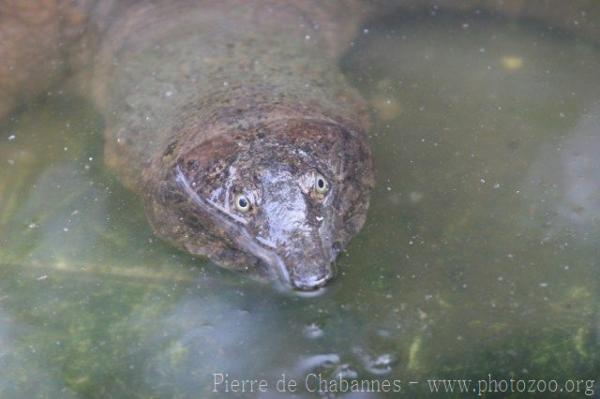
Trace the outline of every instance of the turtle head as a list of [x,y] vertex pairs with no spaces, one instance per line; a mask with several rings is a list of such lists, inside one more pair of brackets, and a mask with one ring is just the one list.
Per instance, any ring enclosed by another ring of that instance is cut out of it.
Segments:
[[[286,120],[265,125],[252,131],[218,137],[200,144],[180,156],[174,167],[176,182],[193,205],[188,212],[195,212],[205,226],[210,225],[211,235],[220,237],[227,247],[240,255],[227,257],[229,262],[254,263],[287,285],[300,290],[312,290],[324,285],[335,276],[334,261],[339,253],[362,226],[365,219],[373,178],[370,151],[363,137],[345,129],[337,123],[309,120]],[[224,263],[220,256],[211,256],[216,263]],[[207,253],[198,245],[199,253]],[[194,241],[191,234],[187,239]]]

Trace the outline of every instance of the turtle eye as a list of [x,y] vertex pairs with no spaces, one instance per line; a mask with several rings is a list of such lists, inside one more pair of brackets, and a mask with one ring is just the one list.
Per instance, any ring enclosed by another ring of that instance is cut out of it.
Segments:
[[329,185],[327,181],[322,175],[318,174],[315,176],[314,187],[315,191],[320,194],[326,194],[329,189]]
[[238,194],[235,199],[235,205],[237,209],[241,212],[246,212],[250,210],[251,206],[252,205],[250,200],[246,195],[242,194]]

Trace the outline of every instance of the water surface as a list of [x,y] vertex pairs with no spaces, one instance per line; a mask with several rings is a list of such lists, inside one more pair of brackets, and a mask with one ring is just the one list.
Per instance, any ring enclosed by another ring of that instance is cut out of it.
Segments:
[[[399,380],[405,397],[428,396],[427,378],[525,378],[600,380],[600,322],[598,318],[600,211],[600,132],[599,51],[593,45],[535,27],[471,17],[394,17],[364,31],[342,62],[348,76],[368,100],[375,119],[370,133],[379,177],[366,227],[337,262],[341,276],[319,296],[289,295],[184,254],[153,238],[138,199],[126,191],[102,165],[102,120],[89,104],[67,91],[55,90],[39,103],[29,105],[0,128],[0,398],[131,398],[280,397],[274,386],[283,373],[301,385],[296,397],[316,396],[301,390],[306,376],[318,372],[325,380],[341,376],[349,380]],[[212,393],[213,373],[228,373],[231,379],[268,379],[271,388],[269,393],[237,394]],[[398,397],[392,393],[355,393],[334,395],[351,398]]]

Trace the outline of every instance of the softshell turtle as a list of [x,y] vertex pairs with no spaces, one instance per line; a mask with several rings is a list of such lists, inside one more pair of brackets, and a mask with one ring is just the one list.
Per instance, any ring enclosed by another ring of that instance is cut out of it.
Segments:
[[[82,89],[97,105],[105,119],[105,161],[125,185],[143,197],[148,218],[156,234],[191,254],[206,256],[220,265],[260,277],[274,278],[295,289],[308,290],[322,286],[334,276],[333,260],[364,224],[374,178],[371,154],[365,134],[369,121],[364,102],[342,75],[336,62],[366,21],[399,7],[432,7],[419,1],[394,2],[350,0],[281,2],[277,1],[133,1],[51,0],[29,1],[0,1],[0,117],[76,70]],[[502,13],[539,18],[561,28],[574,29],[569,18],[578,18],[576,29],[585,35],[597,36],[598,29],[572,2],[502,1]],[[433,8],[494,9],[501,3],[493,1],[435,2]]]

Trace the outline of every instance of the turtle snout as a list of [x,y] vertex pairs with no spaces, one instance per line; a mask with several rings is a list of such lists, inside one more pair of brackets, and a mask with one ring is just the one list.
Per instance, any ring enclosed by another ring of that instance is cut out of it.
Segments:
[[305,261],[290,268],[290,282],[294,289],[305,291],[317,289],[327,284],[334,276],[334,271],[333,264],[326,262]]

